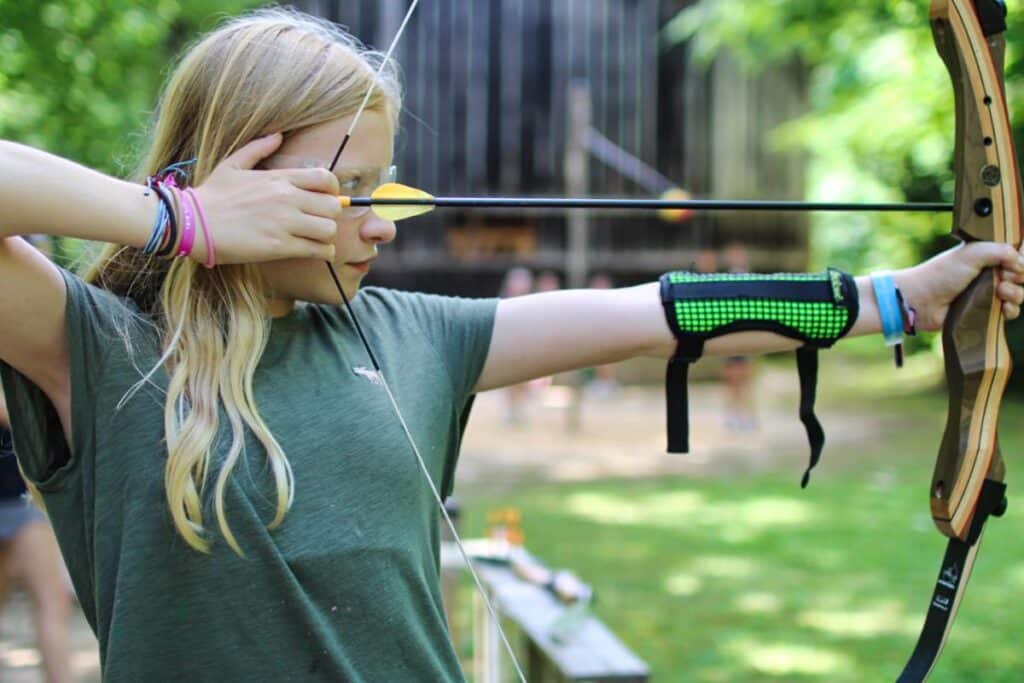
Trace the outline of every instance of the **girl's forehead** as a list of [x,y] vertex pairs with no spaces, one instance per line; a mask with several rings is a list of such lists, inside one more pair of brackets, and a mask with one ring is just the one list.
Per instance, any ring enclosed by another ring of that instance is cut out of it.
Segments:
[[[379,167],[389,165],[393,154],[393,140],[394,132],[388,118],[379,112],[368,110],[363,112],[346,146],[339,164],[354,166]],[[282,145],[278,151],[280,155],[310,159],[332,160],[351,125],[352,117],[344,117],[315,125],[292,134]]]

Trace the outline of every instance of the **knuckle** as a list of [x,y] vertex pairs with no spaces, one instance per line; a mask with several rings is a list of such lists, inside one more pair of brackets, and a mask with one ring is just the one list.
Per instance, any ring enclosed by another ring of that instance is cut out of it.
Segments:
[[332,224],[341,215],[343,210],[340,202],[332,198],[331,198],[326,205],[327,209],[325,215],[332,220]]
[[334,173],[326,168],[320,168],[316,170],[320,173],[318,179],[320,186],[331,189],[338,187],[338,181]]

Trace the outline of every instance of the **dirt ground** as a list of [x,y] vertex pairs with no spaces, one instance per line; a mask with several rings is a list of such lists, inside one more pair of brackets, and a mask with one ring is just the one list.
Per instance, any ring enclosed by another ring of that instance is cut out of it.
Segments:
[[[807,456],[806,437],[797,417],[796,373],[776,370],[762,372],[757,379],[757,427],[740,431],[726,428],[722,389],[715,383],[695,384],[691,390],[691,454],[670,456],[665,453],[664,399],[661,387],[631,387],[612,393],[584,392],[578,422],[573,427],[571,390],[557,386],[534,386],[520,420],[508,420],[506,395],[497,391],[479,397],[465,437],[457,492],[467,493],[478,487],[509,487],[529,481],[577,481],[613,477],[645,478],[671,474],[697,477],[790,468],[797,483]],[[0,617],[0,679],[6,683],[42,683],[39,654],[35,647],[28,598],[15,591]],[[71,624],[72,665],[77,682],[99,682],[99,663],[95,640],[78,609]],[[870,418],[835,414],[825,410],[818,411],[832,445],[860,442],[879,428]]]

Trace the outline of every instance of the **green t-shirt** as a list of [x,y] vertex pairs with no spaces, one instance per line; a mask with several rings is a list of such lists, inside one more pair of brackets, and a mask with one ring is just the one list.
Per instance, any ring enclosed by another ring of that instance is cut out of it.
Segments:
[[[254,377],[256,406],[288,456],[295,475],[295,501],[281,528],[267,531],[276,500],[265,453],[251,434],[225,494],[226,515],[247,557],[238,557],[217,534],[211,555],[190,549],[173,529],[164,492],[163,401],[167,378],[163,371],[119,409],[118,401],[157,361],[157,336],[152,326],[131,323],[130,304],[65,273],[68,295],[66,315],[71,370],[72,444],[69,462],[48,475],[48,462],[65,447],[58,419],[48,399],[22,375],[0,362],[0,374],[8,397],[16,450],[28,475],[41,489],[85,615],[98,636],[104,681],[344,681],[348,682],[459,681],[464,679],[448,636],[439,587],[439,510],[344,308],[301,304],[288,316],[274,320],[268,345]],[[496,301],[448,298],[367,288],[352,303],[436,484],[446,494],[451,488],[464,419],[490,343]],[[217,529],[211,506],[207,505],[206,528]],[[220,444],[226,449],[229,434],[222,419]]]

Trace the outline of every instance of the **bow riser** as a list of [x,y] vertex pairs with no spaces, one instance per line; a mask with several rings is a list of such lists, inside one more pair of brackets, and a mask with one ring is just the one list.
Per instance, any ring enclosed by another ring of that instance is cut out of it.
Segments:
[[[994,0],[933,0],[930,15],[936,45],[950,73],[956,98],[956,137],[955,168],[957,181],[952,234],[966,241],[982,240],[1009,243],[1020,248],[1022,219],[1021,184],[1004,90],[1005,6]],[[997,422],[1002,396],[1012,367],[1004,330],[1004,318],[994,289],[998,282],[995,272],[984,272],[951,306],[943,332],[949,402],[948,418],[932,482],[931,511],[938,529],[949,538],[967,539],[984,480],[1003,481],[1005,470],[997,443]]]

